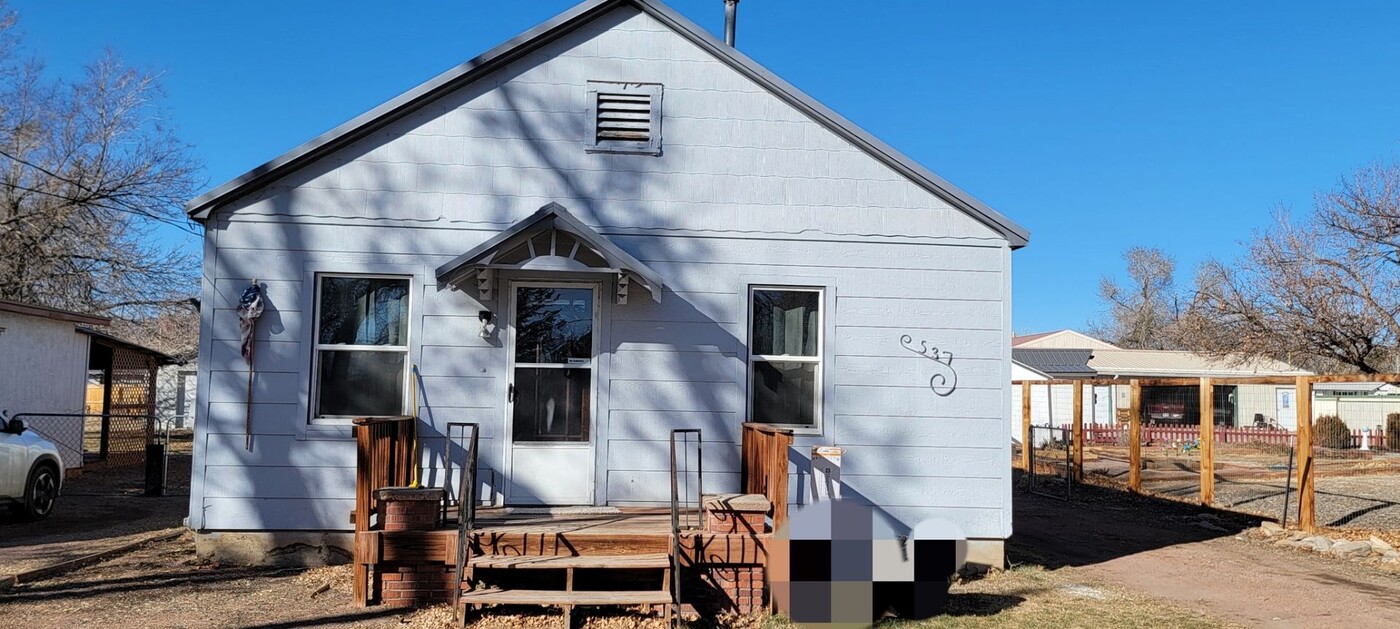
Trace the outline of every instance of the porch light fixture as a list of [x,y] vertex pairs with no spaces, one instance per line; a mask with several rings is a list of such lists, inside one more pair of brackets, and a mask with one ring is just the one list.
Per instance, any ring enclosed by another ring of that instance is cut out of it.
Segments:
[[479,320],[482,325],[479,335],[483,338],[488,339],[493,336],[495,326],[491,323],[494,317],[493,313],[489,310],[480,310],[478,316]]

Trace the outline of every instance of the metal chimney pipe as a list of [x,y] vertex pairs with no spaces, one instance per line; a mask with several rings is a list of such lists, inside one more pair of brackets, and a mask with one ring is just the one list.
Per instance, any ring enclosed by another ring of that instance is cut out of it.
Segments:
[[740,0],[725,0],[725,43],[731,47],[735,47],[735,35],[737,16],[737,6]]

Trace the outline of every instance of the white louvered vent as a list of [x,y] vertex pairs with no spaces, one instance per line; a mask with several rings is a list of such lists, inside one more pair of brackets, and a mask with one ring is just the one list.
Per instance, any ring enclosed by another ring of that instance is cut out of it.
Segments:
[[598,144],[609,141],[649,142],[651,135],[651,118],[652,100],[650,94],[624,94],[599,92],[597,96],[597,116],[596,131]]
[[590,81],[588,87],[589,131],[584,143],[590,151],[659,155],[661,146],[661,106],[662,86],[658,84],[599,82]]

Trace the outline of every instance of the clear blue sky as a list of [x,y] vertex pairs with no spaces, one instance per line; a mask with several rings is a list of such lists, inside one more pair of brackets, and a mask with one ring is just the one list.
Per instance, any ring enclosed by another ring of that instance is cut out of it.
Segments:
[[[1159,246],[1176,256],[1186,273],[1207,255],[1234,257],[1244,239],[1281,204],[1305,210],[1315,190],[1330,187],[1359,164],[1396,155],[1400,128],[1400,2],[947,2],[916,0],[742,0],[738,46],[781,76],[1030,229],[1033,242],[1015,255],[1015,330],[1023,332],[1080,326],[1100,309],[1094,294],[1099,274],[1121,272],[1120,252],[1130,245]],[[47,58],[54,72],[70,73],[109,45],[129,61],[161,72],[176,124],[204,162],[209,186],[219,184],[573,5],[570,0],[373,2],[341,0],[219,2],[14,0],[30,51]],[[722,29],[722,0],[673,0],[672,6],[714,32]]]

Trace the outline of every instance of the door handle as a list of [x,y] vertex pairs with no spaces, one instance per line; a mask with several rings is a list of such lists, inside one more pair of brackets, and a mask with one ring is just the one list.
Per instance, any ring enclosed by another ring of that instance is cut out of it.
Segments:
[[515,387],[513,383],[508,383],[508,403],[515,403],[515,395],[516,391]]

